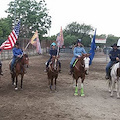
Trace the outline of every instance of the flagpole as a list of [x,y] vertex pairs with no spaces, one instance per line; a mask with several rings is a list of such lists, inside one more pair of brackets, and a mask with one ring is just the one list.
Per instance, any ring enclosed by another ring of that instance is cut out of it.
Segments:
[[14,27],[16,23],[16,0],[14,0]]
[[26,46],[24,50],[26,50],[28,47],[30,43],[30,41]]
[[58,58],[59,52],[59,46],[58,44],[57,56]]

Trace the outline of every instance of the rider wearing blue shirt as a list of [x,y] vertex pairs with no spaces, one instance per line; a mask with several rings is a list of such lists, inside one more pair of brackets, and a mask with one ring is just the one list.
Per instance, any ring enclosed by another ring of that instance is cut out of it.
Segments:
[[13,58],[11,64],[11,72],[13,72],[15,61],[18,59],[16,58],[20,58],[23,53],[23,52],[19,47],[19,43],[17,42],[16,41],[15,46],[13,49]]
[[105,78],[108,79],[109,79],[110,75],[110,69],[113,65],[114,64],[118,62],[119,62],[120,58],[120,50],[118,48],[117,44],[114,44],[114,45],[110,47],[114,48],[109,52],[109,56],[110,60],[106,67],[106,74]]
[[82,56],[82,54],[85,54],[86,52],[82,44],[81,43],[81,39],[78,39],[77,42],[76,48],[75,46],[73,52],[73,57],[70,63],[70,73],[69,73],[71,76],[73,69],[73,64],[76,58]]

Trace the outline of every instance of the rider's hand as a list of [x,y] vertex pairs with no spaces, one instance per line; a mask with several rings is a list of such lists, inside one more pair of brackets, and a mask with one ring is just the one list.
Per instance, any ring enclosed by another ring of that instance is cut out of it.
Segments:
[[78,57],[81,57],[79,54]]
[[21,57],[19,54],[17,57]]
[[117,56],[116,59],[118,62],[120,60]]

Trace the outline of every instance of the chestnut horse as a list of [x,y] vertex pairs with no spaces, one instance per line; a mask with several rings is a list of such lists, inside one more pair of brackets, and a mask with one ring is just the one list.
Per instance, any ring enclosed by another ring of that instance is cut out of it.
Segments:
[[81,96],[84,96],[83,83],[85,78],[85,74],[88,74],[89,65],[89,61],[90,59],[89,58],[90,54],[82,54],[82,56],[78,58],[77,57],[73,65],[73,79],[77,80],[76,81],[76,84],[75,91],[74,95],[78,95],[78,79],[81,78]]
[[[12,84],[13,85],[15,85],[15,90],[19,89],[18,88],[17,86],[18,80],[18,76],[21,75],[21,88],[22,90],[23,79],[25,72],[25,68],[24,68],[26,64],[28,68],[29,59],[27,54],[23,54],[17,61],[16,59],[16,62],[14,66],[14,70],[12,74],[11,72]],[[10,68],[11,66],[11,62],[9,66]],[[16,78],[16,83],[15,81]]]
[[53,81],[55,78],[54,84],[55,82],[55,91],[56,89],[56,81],[58,77],[59,69],[59,63],[58,58],[59,57],[53,56],[50,63],[49,64],[47,74],[48,78],[48,82],[50,89],[51,91],[52,89]]

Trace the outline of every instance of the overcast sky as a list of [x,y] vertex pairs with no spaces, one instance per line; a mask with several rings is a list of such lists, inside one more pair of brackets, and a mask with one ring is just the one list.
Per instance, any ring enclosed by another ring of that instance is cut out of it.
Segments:
[[[80,24],[85,23],[86,25],[90,25],[95,28],[97,28],[97,34],[112,34],[116,36],[120,37],[120,16],[120,0],[45,0],[47,4],[47,9],[49,9],[49,14],[52,18],[52,23],[49,35],[53,35],[57,34],[60,30],[61,25],[63,29],[69,24],[76,21],[77,22]],[[1,17],[6,17],[6,13],[4,11],[8,8],[7,4],[11,1],[9,0],[2,0],[0,5],[0,9]],[[40,0],[36,0],[38,1]]]

